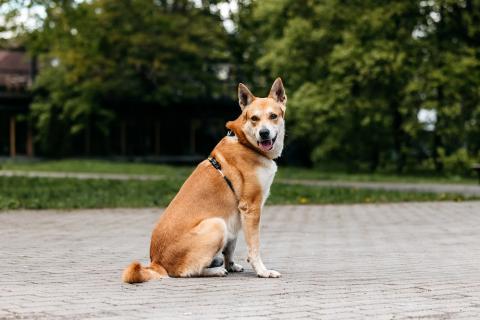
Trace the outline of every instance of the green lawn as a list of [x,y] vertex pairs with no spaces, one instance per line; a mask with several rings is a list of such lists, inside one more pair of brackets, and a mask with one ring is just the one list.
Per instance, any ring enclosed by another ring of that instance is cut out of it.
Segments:
[[[95,160],[65,159],[67,160],[28,162],[19,162],[9,161],[0,163],[0,168],[8,170],[45,171],[80,172],[110,173],[161,175],[173,178],[184,179],[189,175],[195,166],[178,166],[140,163],[113,161]],[[423,182],[436,183],[462,183],[473,184],[477,183],[477,179],[452,175],[448,176],[441,176],[425,173],[395,175],[391,173],[358,173],[352,174],[343,172],[338,170],[324,169],[309,169],[293,167],[280,166],[277,175],[277,179],[312,179],[345,181],[412,182],[419,183]]]
[[443,183],[466,184],[478,184],[478,179],[471,177],[464,177],[457,175],[436,175],[432,173],[402,174],[401,175],[392,173],[381,172],[377,173],[349,173],[338,171],[333,171],[325,169],[310,169],[294,167],[281,167],[276,178],[293,179],[320,180],[343,181],[372,182],[393,182],[424,183]]
[[[62,179],[15,177],[0,177],[0,209],[18,209],[22,208],[37,209],[103,208],[122,207],[163,207],[167,205],[176,193],[183,182],[181,179],[170,179],[155,181],[141,181],[131,180],[125,181]],[[370,190],[347,188],[313,187],[296,185],[273,184],[268,204],[319,204],[388,202],[452,200],[457,201],[474,199],[459,195],[451,194],[439,194]]]
[[77,208],[133,207],[159,207],[167,205],[176,193],[181,185],[181,180],[176,179],[156,181],[142,181],[132,180],[126,181],[104,180],[55,179],[47,178],[7,177],[0,177],[0,209],[14,209],[18,208],[41,209],[54,208],[58,209]]

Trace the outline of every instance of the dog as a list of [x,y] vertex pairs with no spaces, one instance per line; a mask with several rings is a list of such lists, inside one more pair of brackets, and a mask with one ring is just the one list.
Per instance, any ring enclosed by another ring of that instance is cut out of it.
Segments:
[[168,277],[226,276],[228,272],[242,272],[244,268],[233,261],[233,257],[238,233],[242,228],[248,249],[248,260],[259,278],[277,278],[281,276],[279,272],[267,269],[262,261],[259,250],[260,240],[259,229],[261,212],[269,194],[271,185],[278,167],[274,160],[281,155],[284,143],[285,129],[285,117],[287,98],[282,80],[277,77],[272,86],[267,98],[256,98],[245,85],[240,83],[238,87],[238,96],[241,113],[236,120],[227,122],[226,126],[232,134],[227,135],[216,145],[208,159],[201,162],[189,177],[161,216],[152,233],[150,251],[151,265],[146,267],[135,261],[125,269],[122,276],[123,281],[127,283],[138,283]]

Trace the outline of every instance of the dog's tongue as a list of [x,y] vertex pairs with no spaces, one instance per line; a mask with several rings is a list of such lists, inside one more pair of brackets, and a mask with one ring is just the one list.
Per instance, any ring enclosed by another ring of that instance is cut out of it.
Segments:
[[260,142],[260,144],[261,148],[268,151],[269,150],[272,148],[273,144],[272,140],[264,140]]

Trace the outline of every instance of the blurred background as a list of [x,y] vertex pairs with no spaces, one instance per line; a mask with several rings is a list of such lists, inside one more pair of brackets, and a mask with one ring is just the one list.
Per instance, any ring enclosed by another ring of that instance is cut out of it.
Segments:
[[226,131],[224,123],[240,114],[235,92],[238,82],[246,83],[256,96],[266,96],[273,79],[282,76],[289,99],[287,114],[288,141],[282,161],[284,165],[311,167],[342,172],[355,172],[474,177],[473,165],[480,160],[480,0],[363,1],[317,0],[238,0],[226,1],[204,0],[24,0],[0,1],[0,158],[7,159],[94,158],[142,162],[194,163],[205,158]]

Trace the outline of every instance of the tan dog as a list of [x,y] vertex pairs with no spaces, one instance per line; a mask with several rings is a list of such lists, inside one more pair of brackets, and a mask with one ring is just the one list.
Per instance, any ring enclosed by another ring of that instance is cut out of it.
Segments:
[[[239,84],[238,91],[239,103],[243,113],[235,120],[228,122],[227,126],[235,135],[223,138],[213,150],[209,159],[201,162],[186,181],[159,220],[152,234],[150,251],[151,265],[143,268],[138,262],[134,262],[123,272],[123,282],[136,283],[164,277],[224,276],[229,272],[240,272],[244,269],[232,260],[238,232],[243,228],[248,250],[248,260],[259,277],[280,277],[280,273],[265,267],[259,254],[259,226],[261,213],[277,169],[274,159],[280,156],[283,148],[285,129],[284,119],[287,99],[281,79],[277,77],[267,98],[256,98],[245,85]],[[225,269],[221,259],[215,257],[222,252],[224,256]]]

